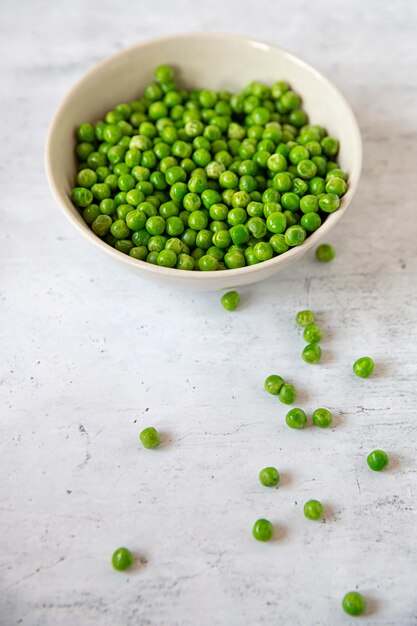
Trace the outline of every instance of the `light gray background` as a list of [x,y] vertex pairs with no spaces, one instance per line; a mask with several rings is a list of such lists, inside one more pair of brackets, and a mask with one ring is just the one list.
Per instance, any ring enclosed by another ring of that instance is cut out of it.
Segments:
[[[350,0],[223,2],[74,0],[66,2],[27,1],[2,6],[0,41],[2,142],[0,251],[1,291],[0,346],[1,361],[1,482],[0,621],[3,626],[93,626],[193,626],[234,625],[327,626],[354,623],[339,608],[345,591],[358,587],[368,597],[369,613],[360,623],[390,626],[417,625],[416,575],[416,308],[417,86],[416,3]],[[339,256],[330,266],[319,265],[311,255],[270,281],[242,290],[242,307],[233,315],[221,309],[218,294],[183,293],[145,283],[109,262],[80,237],[59,212],[46,185],[42,155],[46,130],[54,110],[73,82],[100,59],[128,45],[160,34],[194,30],[239,32],[279,44],[317,65],[342,89],[356,111],[363,134],[365,151],[363,178],[353,205],[331,236]],[[273,371],[282,374],[300,388],[299,404],[309,411],[324,404],[335,412],[335,428],[327,433],[311,427],[296,433],[284,425],[285,407],[262,391],[263,378]],[[307,306],[315,311],[326,333],[323,363],[316,367],[304,365],[299,356],[304,343],[292,320],[296,311]],[[109,564],[112,550],[124,544],[139,554],[144,564],[127,574],[116,574]],[[251,539],[251,526],[258,516],[268,516],[277,526],[277,540],[264,546]],[[164,433],[164,445],[154,453],[138,446],[139,429],[152,423]],[[366,382],[352,377],[351,363],[365,352],[377,361],[375,376]],[[366,468],[366,454],[377,446],[389,451],[392,467],[381,475]],[[258,469],[272,463],[282,471],[282,487],[269,491],[257,484]],[[305,521],[301,505],[314,496],[326,505],[325,524]]]

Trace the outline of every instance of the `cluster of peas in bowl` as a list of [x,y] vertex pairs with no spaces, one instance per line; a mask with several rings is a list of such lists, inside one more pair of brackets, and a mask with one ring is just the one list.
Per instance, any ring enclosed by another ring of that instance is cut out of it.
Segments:
[[338,139],[328,136],[321,126],[308,124],[308,116],[301,107],[301,97],[284,81],[278,81],[270,87],[258,81],[251,82],[240,92],[233,95],[226,91],[182,90],[176,86],[170,66],[162,65],[155,70],[155,81],[146,87],[143,97],[129,103],[121,103],[95,124],[85,122],[78,126],[76,151],[78,171],[71,199],[95,234],[119,251],[139,260],[171,268],[206,271],[238,268],[268,260],[302,244],[308,235],[317,230],[329,214],[337,210],[347,189],[347,174],[339,168],[336,159],[339,149]]

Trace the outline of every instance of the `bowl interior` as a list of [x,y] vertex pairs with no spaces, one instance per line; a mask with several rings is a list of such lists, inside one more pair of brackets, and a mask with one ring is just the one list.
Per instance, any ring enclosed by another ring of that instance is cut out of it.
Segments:
[[[249,272],[275,266],[299,257],[308,249],[341,217],[355,191],[360,176],[362,151],[360,134],[356,120],[346,100],[330,81],[306,63],[282,49],[242,37],[223,35],[197,34],[168,37],[151,41],[128,49],[111,57],[94,67],[77,83],[64,100],[51,125],[46,146],[46,158],[48,177],[53,193],[70,219],[80,227],[85,235],[142,268],[146,266],[153,273],[164,269],[131,259],[105,245],[93,234],[69,199],[69,193],[74,184],[75,163],[74,154],[74,129],[84,121],[95,122],[118,103],[131,100],[141,96],[146,85],[153,80],[153,70],[158,64],[167,63],[174,67],[176,81],[183,87],[237,90],[253,79],[269,84],[277,80],[287,80],[300,95],[311,122],[323,125],[329,133],[340,140],[339,164],[349,173],[349,188],[338,211],[330,215],[321,228],[310,236],[303,245],[271,260],[255,266],[233,270],[233,274]],[[197,274],[194,272],[182,272],[178,270],[176,274]],[[198,280],[210,273],[198,273]],[[215,273],[218,278],[228,272]]]

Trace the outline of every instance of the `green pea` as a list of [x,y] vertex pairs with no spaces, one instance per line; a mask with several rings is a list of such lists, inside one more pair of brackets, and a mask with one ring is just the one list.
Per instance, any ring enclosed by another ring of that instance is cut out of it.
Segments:
[[167,267],[171,268],[175,266],[177,262],[177,254],[173,250],[169,249],[164,249],[159,252],[156,261],[159,266]]
[[320,244],[316,250],[316,258],[321,262],[330,262],[335,258],[336,254],[334,247],[329,244]]
[[272,523],[265,519],[258,519],[255,523],[253,527],[252,533],[254,538],[259,541],[264,541],[262,542],[268,541],[272,538],[274,529]]
[[90,205],[86,207],[83,211],[83,217],[87,224],[91,225],[100,214],[100,209],[98,205],[94,204],[90,204]]
[[371,452],[367,457],[367,463],[370,468],[374,471],[380,471],[386,467],[389,462],[389,458],[386,452],[376,449]]
[[296,390],[294,386],[290,384],[284,383],[280,389],[278,395],[281,402],[288,405],[294,403],[297,395]]
[[207,254],[206,254],[202,256],[201,257],[198,262],[199,268],[202,271],[216,271],[218,268],[218,261],[214,256]]
[[226,293],[221,297],[221,303],[226,310],[231,311],[235,310],[238,307],[240,299],[239,293],[236,291],[230,291]]
[[216,246],[222,249],[228,249],[232,242],[231,236],[229,231],[225,230],[219,230],[213,234],[212,243]]
[[176,264],[177,269],[185,270],[189,270],[189,271],[194,269],[194,261],[193,257],[189,255],[184,253],[180,253],[177,258],[177,266]]
[[296,324],[302,327],[305,327],[311,324],[314,324],[315,318],[315,316],[313,312],[309,310],[305,310],[298,312],[296,316]]
[[267,226],[265,220],[259,217],[253,217],[247,221],[246,225],[250,233],[254,238],[259,239],[263,238],[267,232]]
[[111,217],[107,215],[99,215],[93,222],[91,226],[92,229],[95,234],[103,238],[108,233],[113,222]]
[[295,225],[288,227],[285,233],[285,241],[287,245],[291,247],[300,245],[304,242],[306,235],[306,230],[302,226]]
[[242,224],[238,224],[231,227],[229,232],[234,245],[241,245],[247,243],[250,237],[249,232],[246,226]]
[[299,429],[304,428],[307,422],[307,417],[305,413],[302,409],[298,408],[294,408],[289,411],[286,415],[286,422],[289,427],[295,429]]
[[148,249],[144,246],[140,246],[136,247],[132,247],[129,252],[129,256],[142,261],[146,261],[146,258],[148,254]]
[[144,212],[138,209],[131,210],[126,216],[126,224],[130,230],[138,231],[145,227],[146,221],[146,216]]
[[72,190],[71,195],[71,199],[75,206],[80,208],[84,208],[91,204],[93,199],[93,193],[89,189],[81,187],[77,187]]
[[323,408],[319,408],[313,412],[312,417],[313,423],[317,426],[321,428],[325,428],[329,427],[332,423],[332,413],[327,409]]
[[266,390],[269,393],[273,395],[278,395],[285,383],[284,378],[274,374],[269,376],[265,379],[264,386]]
[[323,506],[320,501],[314,499],[307,501],[304,505],[304,514],[307,519],[312,520],[318,520],[323,516],[324,510]]
[[316,343],[309,343],[304,349],[302,353],[302,357],[305,362],[311,364],[318,364],[321,359],[322,352],[320,346]]
[[259,261],[265,261],[271,259],[273,255],[273,249],[270,243],[266,242],[260,242],[255,244],[253,248],[255,255]]
[[158,431],[153,427],[148,427],[141,431],[139,436],[142,444],[145,448],[149,449],[153,449],[159,446],[160,442],[160,437]]
[[364,597],[360,593],[355,591],[347,592],[342,601],[342,607],[344,611],[348,614],[352,616],[358,616],[364,613],[366,607],[366,603]]
[[367,378],[372,375],[374,368],[374,361],[369,357],[365,357],[358,358],[353,365],[353,370],[355,374],[359,377],[363,378]]
[[304,330],[303,335],[304,340],[308,343],[317,343],[321,341],[323,337],[323,333],[321,329],[314,323],[310,323],[305,326]]
[[278,470],[274,467],[266,467],[260,471],[259,476],[259,480],[262,485],[268,487],[274,487],[278,485],[280,477]]
[[156,216],[149,217],[146,222],[145,227],[148,232],[152,235],[159,235],[163,233],[165,229],[165,221],[162,217],[155,215]]
[[112,565],[114,569],[118,571],[122,571],[127,569],[133,565],[134,559],[132,554],[127,548],[121,547],[114,552],[112,556]]
[[339,196],[333,193],[328,193],[322,195],[319,199],[319,205],[322,211],[326,213],[331,213],[337,210],[340,205],[340,201]]
[[275,253],[280,254],[286,252],[289,248],[285,241],[285,238],[283,234],[275,234],[270,238],[269,242],[273,249]]
[[244,254],[241,251],[237,250],[233,250],[226,253],[224,259],[225,266],[229,269],[235,269],[246,266]]
[[266,221],[266,225],[268,230],[274,234],[279,233],[285,233],[287,226],[287,220],[285,215],[281,212],[274,212],[269,215]]

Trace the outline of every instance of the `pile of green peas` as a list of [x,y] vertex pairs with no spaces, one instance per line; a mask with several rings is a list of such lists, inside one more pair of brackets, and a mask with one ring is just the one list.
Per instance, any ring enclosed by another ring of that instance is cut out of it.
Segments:
[[270,87],[258,81],[251,82],[240,92],[233,95],[227,91],[185,90],[177,88],[171,67],[163,64],[155,70],[155,81],[147,86],[142,97],[129,103],[121,103],[96,123],[82,123],[76,131],[78,171],[71,199],[95,234],[117,250],[139,260],[170,268],[207,271],[238,268],[268,260],[302,243],[308,235],[317,230],[329,214],[337,210],[347,187],[347,174],[339,168],[336,159],[339,148],[338,140],[327,135],[324,127],[308,124],[308,116],[301,107],[301,97],[284,81],[278,81]]

